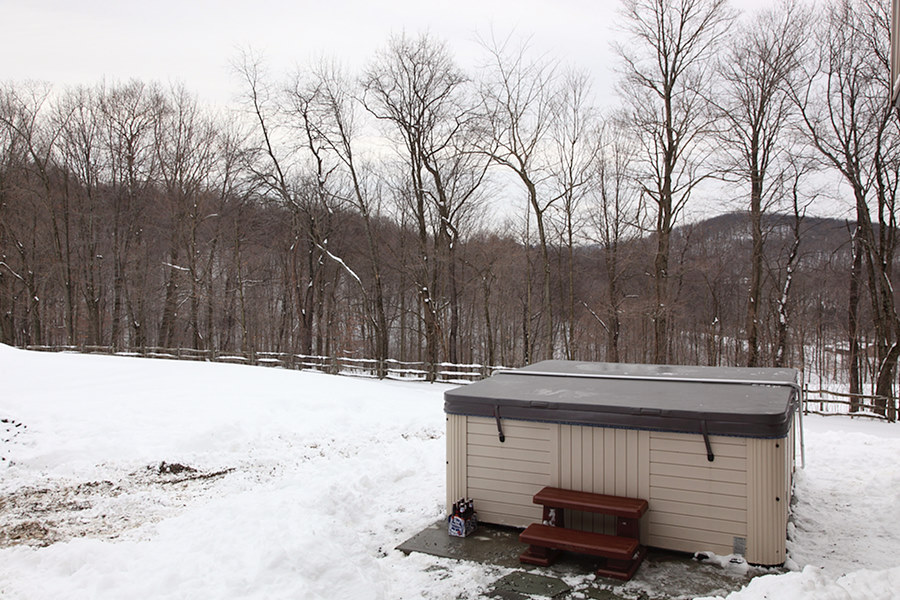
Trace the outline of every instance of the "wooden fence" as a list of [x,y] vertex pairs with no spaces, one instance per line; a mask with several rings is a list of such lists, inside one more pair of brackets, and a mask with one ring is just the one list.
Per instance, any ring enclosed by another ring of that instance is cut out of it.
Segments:
[[435,381],[461,384],[479,380],[508,367],[467,364],[404,362],[392,359],[381,361],[374,359],[310,355],[270,352],[218,352],[188,348],[173,348],[147,347],[139,349],[117,349],[106,346],[26,346],[27,350],[55,352],[71,352],[166,359],[191,360],[267,366],[298,370],[313,370],[326,373],[369,378],[382,378],[409,381]]
[[[441,363],[434,365],[422,362],[404,362],[392,359],[381,361],[374,359],[309,355],[269,352],[240,352],[218,353],[213,351],[184,348],[171,349],[155,347],[124,350],[103,346],[26,346],[27,350],[59,352],[72,352],[169,359],[205,361],[268,366],[298,370],[307,369],[332,374],[370,378],[381,378],[409,381],[434,381],[461,384],[477,381],[509,367],[474,364],[461,364]],[[856,395],[828,390],[806,388],[803,393],[803,414],[834,415],[873,418],[896,423],[899,413],[898,400],[870,395]]]
[[844,393],[821,389],[804,389],[803,414],[814,414],[826,416],[839,415],[880,419],[896,423],[898,414],[898,400],[880,396]]

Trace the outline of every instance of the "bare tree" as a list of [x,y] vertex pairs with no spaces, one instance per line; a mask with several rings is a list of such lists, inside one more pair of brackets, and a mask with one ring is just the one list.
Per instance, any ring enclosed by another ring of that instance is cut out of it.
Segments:
[[[202,349],[207,346],[201,327],[200,310],[205,277],[200,245],[199,229],[213,212],[208,209],[211,195],[211,175],[219,156],[215,155],[217,132],[212,120],[202,113],[195,97],[189,94],[183,86],[175,86],[170,95],[170,104],[156,125],[156,148],[159,164],[159,172],[169,211],[169,253],[166,266],[165,300],[162,318],[160,341],[164,347],[171,348],[175,340],[177,304],[188,302],[189,311],[187,323],[192,347]],[[178,293],[179,280],[188,282],[187,298],[181,298]]]
[[783,273],[779,288],[780,292],[776,300],[776,320],[775,353],[773,363],[775,367],[788,367],[789,336],[791,317],[791,298],[794,291],[794,280],[800,258],[800,250],[803,226],[807,208],[814,201],[815,196],[809,197],[804,195],[801,189],[802,180],[809,170],[807,166],[792,160],[793,166],[786,191],[791,200],[792,209],[791,232],[791,239],[787,256],[783,264],[779,266],[778,272]]
[[[164,96],[157,87],[136,80],[101,90],[100,108],[105,150],[108,162],[108,178],[113,204],[112,226],[113,262],[113,301],[110,340],[113,347],[127,346],[141,348],[147,344],[147,326],[149,322],[146,306],[151,291],[147,289],[150,267],[146,250],[148,232],[143,228],[146,205],[152,195],[158,164],[153,142],[153,132],[163,110]],[[131,335],[126,337],[126,327],[130,327]]]
[[[27,132],[37,127],[37,112],[31,107],[34,103],[23,102],[21,97],[24,92],[6,84],[0,90],[0,139],[3,143],[3,160],[0,187],[0,239],[3,244],[0,253],[0,281],[7,292],[4,299],[4,334],[13,339],[17,338],[14,314],[18,298],[24,297],[26,323],[19,326],[22,333],[20,339],[23,344],[43,344],[43,334],[38,276],[37,236],[38,220],[44,216],[33,196],[27,189],[32,158]],[[30,97],[43,104],[46,93],[39,90],[31,90]],[[24,293],[17,292],[21,288]]]
[[370,276],[372,281],[370,293],[363,281],[341,257],[329,255],[350,273],[352,279],[357,282],[365,298],[366,311],[371,321],[374,335],[374,356],[379,360],[379,375],[385,376],[384,361],[390,358],[390,339],[386,309],[381,247],[377,240],[376,220],[379,214],[379,191],[373,188],[369,171],[357,154],[360,132],[360,118],[349,77],[332,63],[322,62],[314,70],[309,81],[298,75],[291,91],[295,108],[305,116],[308,135],[318,137],[336,158],[344,173],[344,191],[339,194],[363,219]]
[[[490,70],[482,86],[482,99],[485,116],[485,134],[481,147],[495,163],[510,170],[524,187],[527,200],[527,213],[534,215],[541,255],[542,285],[539,338],[542,349],[533,357],[527,342],[525,362],[541,357],[552,358],[555,352],[554,343],[553,303],[551,292],[551,263],[547,213],[559,196],[546,189],[545,185],[552,175],[548,153],[552,130],[559,108],[558,88],[555,75],[556,64],[543,58],[534,60],[529,57],[527,43],[516,48],[509,39],[501,43],[495,40],[490,44],[484,44],[490,56]],[[523,324],[526,339],[531,338],[531,295],[529,291]]]
[[[451,331],[444,354],[455,358],[457,350],[458,320],[458,296],[454,291],[456,281],[454,240],[459,238],[459,222],[472,202],[486,170],[472,164],[471,153],[464,152],[460,140],[466,138],[473,116],[465,91],[467,79],[454,63],[445,45],[423,35],[414,40],[402,36],[391,39],[386,51],[382,51],[367,70],[363,80],[365,107],[378,119],[389,123],[397,136],[403,159],[405,174],[404,187],[418,235],[419,264],[414,272],[415,284],[419,292],[426,342],[426,363],[436,365],[444,336],[439,313],[445,297],[449,295],[451,306]],[[449,294],[443,291],[444,274],[449,284]]]
[[600,125],[597,113],[590,101],[590,87],[586,74],[571,72],[566,74],[561,86],[558,116],[552,127],[553,150],[555,166],[553,179],[554,195],[562,219],[560,238],[566,250],[565,290],[566,306],[565,320],[567,325],[564,340],[566,359],[575,359],[577,330],[576,317],[576,246],[582,242],[582,200],[588,192],[596,173],[596,162],[600,149]]
[[[240,226],[245,226],[240,217],[246,206],[252,190],[245,175],[249,172],[249,159],[247,149],[248,128],[232,120],[222,124],[219,119],[214,119],[216,136],[213,143],[215,159],[213,167],[207,177],[209,201],[206,214],[201,214],[200,223],[212,221],[213,227],[207,229],[208,246],[203,272],[207,305],[206,331],[208,348],[214,353],[229,348],[225,340],[230,334],[226,307],[233,297],[229,292],[228,279],[231,265],[229,258],[235,254],[240,255],[239,247],[232,253],[227,245],[228,232],[231,218]],[[240,246],[240,235],[234,240],[236,245]]]
[[654,328],[654,362],[663,363],[669,359],[670,271],[670,239],[677,220],[688,202],[695,187],[709,175],[707,164],[710,149],[703,138],[712,130],[712,116],[707,102],[710,92],[712,58],[733,16],[725,0],[623,0],[624,29],[630,36],[629,42],[616,46],[622,59],[624,76],[621,89],[631,121],[643,146],[643,172],[640,178],[644,192],[656,207],[655,232],[657,244],[653,269],[656,303],[652,313]]
[[622,324],[622,315],[625,297],[623,286],[629,262],[628,252],[629,242],[635,242],[642,228],[639,222],[641,211],[639,190],[633,178],[632,164],[636,150],[636,143],[629,135],[628,129],[617,119],[611,118],[605,122],[600,153],[596,166],[596,181],[591,213],[591,223],[596,241],[601,245],[603,260],[607,281],[607,321],[599,321],[607,334],[606,360],[618,363],[621,359],[620,344]]
[[[884,398],[894,398],[893,379],[900,352],[900,321],[895,306],[892,269],[896,248],[896,195],[900,162],[897,151],[900,140],[900,123],[894,111],[887,110],[886,103],[891,88],[888,50],[889,6],[878,0],[838,0],[827,6],[827,16],[817,40],[820,51],[817,64],[810,66],[804,82],[796,86],[794,96],[803,120],[803,129],[810,144],[817,149],[824,164],[839,171],[853,196],[857,221],[854,239],[854,272],[859,277],[865,269],[875,333],[876,362],[875,394]],[[858,348],[858,332],[853,330],[858,295],[850,293],[851,349]],[[860,377],[851,372],[851,393],[859,393]],[[858,361],[851,357],[851,369],[858,369]],[[880,409],[885,412],[887,403],[882,400]],[[851,277],[851,289],[859,286]]]
[[752,244],[746,318],[747,366],[758,366],[760,359],[759,321],[763,294],[764,250],[763,216],[781,197],[768,191],[769,179],[779,177],[773,170],[777,168],[786,148],[793,147],[783,142],[794,105],[790,100],[788,89],[799,66],[808,33],[808,13],[794,0],[785,0],[780,6],[757,13],[752,19],[741,24],[720,62],[722,78],[722,93],[713,101],[725,126],[720,137],[727,160],[726,169],[738,175],[741,181],[749,184],[749,213]]
[[310,117],[311,106],[307,100],[294,94],[288,100],[290,112],[283,106],[285,100],[276,94],[265,79],[261,58],[245,52],[234,66],[245,82],[245,102],[258,126],[256,153],[260,158],[253,174],[260,190],[288,211],[291,224],[292,238],[289,244],[289,259],[283,263],[285,285],[292,289],[292,301],[299,328],[299,350],[305,354],[311,354],[316,320],[322,316],[316,311],[321,305],[319,292],[324,284],[327,253],[325,246],[329,238],[334,199],[327,185],[328,170],[323,154],[328,144],[317,133]]
[[[12,207],[12,182],[21,160],[16,137],[11,129],[5,125],[0,128],[0,343],[11,345],[16,344],[15,307],[15,291],[24,279],[10,263],[14,259],[6,253],[18,242],[10,230],[9,213]],[[9,92],[5,86],[0,88],[0,123],[6,123],[12,119],[12,106],[9,102]]]
[[101,308],[104,293],[101,252],[105,252],[105,245],[102,241],[104,230],[100,207],[104,177],[108,168],[106,154],[103,150],[103,134],[98,91],[87,88],[78,88],[65,94],[60,101],[59,113],[67,116],[59,144],[59,164],[65,175],[66,181],[63,192],[69,200],[67,204],[75,206],[73,220],[77,229],[75,250],[80,266],[81,293],[84,301],[88,326],[87,339],[88,344],[99,345],[103,343],[103,322]]
[[[54,252],[65,293],[63,297],[65,309],[64,319],[67,344],[75,344],[76,296],[71,228],[71,213],[67,196],[57,194],[59,174],[56,162],[57,145],[63,129],[69,116],[62,107],[54,114],[50,101],[51,89],[47,86],[32,85],[20,90],[9,89],[3,102],[10,107],[0,113],[0,123],[12,136],[16,137],[25,159],[23,163],[28,178],[35,183],[23,189],[40,207],[50,226],[49,241]],[[36,292],[32,302],[39,303],[39,296]],[[53,118],[43,118],[45,113],[53,114]],[[24,257],[23,253],[24,246],[20,246],[20,256]],[[37,316],[37,306],[30,311]],[[40,339],[40,327],[35,332]]]

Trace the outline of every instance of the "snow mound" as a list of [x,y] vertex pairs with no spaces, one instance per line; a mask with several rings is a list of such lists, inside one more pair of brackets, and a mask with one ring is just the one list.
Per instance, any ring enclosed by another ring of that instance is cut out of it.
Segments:
[[[836,578],[829,576],[823,569],[809,565],[801,571],[778,575],[767,575],[755,578],[743,589],[728,595],[726,600],[751,600],[777,598],[784,598],[794,600],[889,600],[896,599],[900,593],[900,567],[877,571],[861,570]],[[712,598],[698,600],[713,600]]]

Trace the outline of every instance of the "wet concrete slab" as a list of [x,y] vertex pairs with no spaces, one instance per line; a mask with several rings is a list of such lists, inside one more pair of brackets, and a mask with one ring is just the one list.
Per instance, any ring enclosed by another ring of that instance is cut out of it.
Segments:
[[449,537],[445,521],[437,521],[397,547],[405,553],[418,552],[452,559],[484,563],[513,570],[497,580],[483,597],[503,600],[529,600],[533,598],[611,600],[678,600],[703,596],[726,595],[743,587],[752,577],[774,571],[738,565],[730,568],[697,560],[689,555],[652,549],[632,580],[627,582],[596,576],[597,558],[564,552],[554,566],[543,568],[519,564],[518,557],[527,547],[518,541],[519,529],[481,524],[475,533],[465,538]]
[[523,571],[514,571],[496,581],[486,596],[500,600],[520,600],[529,599],[537,596],[543,598],[556,598],[567,592],[571,591],[571,587],[559,578]]
[[445,520],[435,522],[396,548],[406,553],[417,552],[443,557],[489,564],[516,569],[520,566],[518,556],[527,546],[518,542],[519,529],[480,524],[473,534],[464,538],[449,536]]

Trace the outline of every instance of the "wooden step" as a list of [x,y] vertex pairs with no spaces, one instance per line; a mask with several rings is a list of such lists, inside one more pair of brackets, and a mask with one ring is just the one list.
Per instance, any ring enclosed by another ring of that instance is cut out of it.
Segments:
[[648,501],[643,499],[598,494],[551,487],[545,487],[533,497],[533,503],[551,507],[606,514],[633,519],[640,518],[648,509]]
[[549,566],[555,561],[561,550],[598,556],[604,559],[597,571],[598,575],[627,581],[632,578],[646,555],[646,548],[640,545],[636,539],[602,534],[540,524],[532,524],[520,534],[520,541],[529,544],[529,548],[519,556],[520,562],[540,566]]
[[521,542],[533,545],[580,553],[589,554],[617,560],[632,560],[639,548],[638,540],[634,539],[559,527],[554,527],[536,523],[528,526],[522,533],[519,538]]

